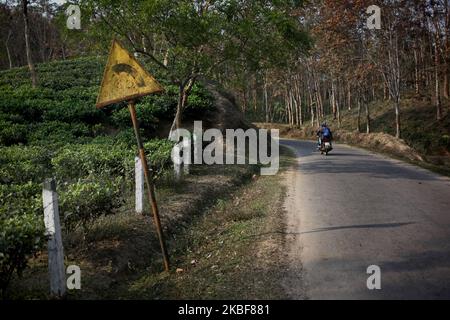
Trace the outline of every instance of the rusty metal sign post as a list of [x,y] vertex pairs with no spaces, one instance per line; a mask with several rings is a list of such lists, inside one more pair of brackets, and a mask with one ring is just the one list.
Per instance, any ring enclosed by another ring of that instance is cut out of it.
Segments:
[[163,235],[155,193],[152,173],[149,168],[140,133],[138,120],[136,115],[135,104],[135,99],[149,94],[164,91],[162,87],[143,67],[117,40],[113,40],[108,59],[103,76],[102,82],[97,100],[96,107],[99,108],[118,102],[127,101],[136,137],[139,154],[142,163],[146,185],[147,185],[148,197],[153,216],[153,220],[155,225],[161,248],[164,264],[165,271],[170,271],[169,259]]

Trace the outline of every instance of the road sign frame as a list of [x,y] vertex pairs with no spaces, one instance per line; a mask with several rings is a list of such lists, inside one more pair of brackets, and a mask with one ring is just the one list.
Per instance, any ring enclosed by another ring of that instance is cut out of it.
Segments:
[[[97,100],[96,107],[101,108],[111,104],[120,102],[127,101],[138,147],[139,156],[141,160],[144,172],[144,176],[147,187],[149,204],[153,214],[153,219],[156,229],[160,245],[163,258],[164,268],[167,273],[170,269],[169,256],[167,252],[166,246],[160,220],[159,212],[154,189],[153,175],[149,168],[140,133],[139,125],[135,108],[135,99],[154,93],[159,93],[164,92],[164,89],[148,71],[123,47],[120,42],[115,39],[113,39],[107,62],[103,75],[103,77]],[[136,62],[143,72],[155,82],[157,86],[157,90],[152,89],[148,91],[109,100],[98,103],[104,84],[109,66],[112,65],[111,58],[115,43],[127,54],[131,61]]]
[[147,77],[150,77],[157,85],[160,89],[155,91],[154,89],[150,89],[144,92],[139,93],[125,96],[106,101],[98,102],[98,98],[96,104],[96,108],[102,108],[109,105],[125,101],[130,101],[154,93],[160,93],[164,92],[164,88],[162,86],[144,67],[137,59],[128,52],[125,48],[117,39],[113,39],[110,49],[110,53],[107,60],[106,66],[104,70],[102,80],[99,91],[98,96],[99,98],[103,88],[105,85],[106,77],[108,70],[108,68],[111,64],[111,55],[113,51],[114,46],[117,45],[124,51],[128,54],[129,59],[134,62],[140,67]]

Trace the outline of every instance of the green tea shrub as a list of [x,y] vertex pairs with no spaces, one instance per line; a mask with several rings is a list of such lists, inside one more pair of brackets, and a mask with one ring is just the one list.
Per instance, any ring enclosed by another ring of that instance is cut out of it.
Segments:
[[63,217],[64,224],[64,228],[68,231],[74,230],[77,226],[81,226],[87,232],[90,223],[97,218],[101,216],[111,214],[123,203],[122,190],[123,179],[118,177],[113,179],[107,177],[103,178],[97,176],[89,179],[81,179],[74,183],[68,184],[62,186],[63,191],[59,195],[60,212]]

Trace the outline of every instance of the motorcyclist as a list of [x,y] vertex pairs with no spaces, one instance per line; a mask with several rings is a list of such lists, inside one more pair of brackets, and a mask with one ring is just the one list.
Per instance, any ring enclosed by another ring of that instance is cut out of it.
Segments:
[[333,138],[332,135],[331,129],[328,127],[326,122],[324,122],[316,133],[318,137],[318,148],[320,149],[322,146],[324,142],[330,142],[331,147],[332,147],[331,142]]
[[317,150],[320,150],[322,142],[322,127],[319,127],[317,131],[316,130],[317,144]]

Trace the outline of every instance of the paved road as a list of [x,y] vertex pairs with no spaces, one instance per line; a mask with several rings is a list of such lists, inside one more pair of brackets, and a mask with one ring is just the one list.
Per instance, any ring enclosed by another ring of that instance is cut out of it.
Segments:
[[[289,291],[293,298],[307,297],[313,299],[450,299],[450,180],[420,168],[362,150],[337,144],[328,157],[314,151],[315,143],[307,141],[281,140],[282,144],[294,149],[298,157],[298,167],[286,174],[288,193],[285,204],[288,214],[288,249],[292,264],[301,264],[303,271],[287,281],[292,284]],[[369,265],[378,265],[381,269],[381,290],[368,290],[366,284],[368,276],[366,272]],[[297,288],[300,282],[294,277],[300,277],[305,288]]]

